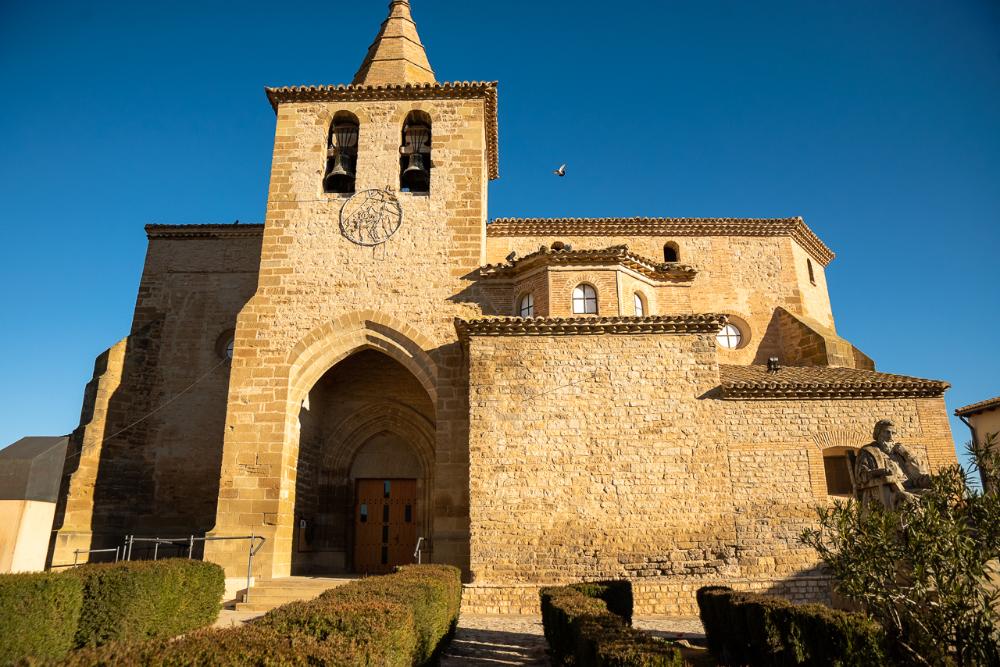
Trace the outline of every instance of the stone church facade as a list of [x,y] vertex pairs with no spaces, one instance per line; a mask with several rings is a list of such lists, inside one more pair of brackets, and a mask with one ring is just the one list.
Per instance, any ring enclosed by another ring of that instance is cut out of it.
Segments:
[[[829,588],[798,536],[815,518],[815,507],[845,493],[845,450],[867,444],[876,419],[892,418],[903,441],[935,468],[957,461],[943,398],[946,383],[875,372],[874,362],[837,334],[824,271],[835,256],[801,219],[496,219],[488,223],[488,182],[499,177],[496,83],[437,83],[405,0],[396,0],[352,85],[266,89],[277,120],[265,224],[147,226],[148,250],[130,334],[99,357],[69,449],[50,553],[51,564],[72,562],[74,550],[119,544],[123,535],[264,536],[253,574],[264,579],[298,574],[375,573],[412,561],[419,537],[423,562],[454,563],[467,574],[466,605],[473,611],[507,612],[534,609],[541,584],[588,578],[627,577],[634,580],[639,613],[691,613],[698,586],[718,582],[805,599],[823,599]],[[203,556],[224,565],[234,582],[246,574],[246,543],[207,542]]]

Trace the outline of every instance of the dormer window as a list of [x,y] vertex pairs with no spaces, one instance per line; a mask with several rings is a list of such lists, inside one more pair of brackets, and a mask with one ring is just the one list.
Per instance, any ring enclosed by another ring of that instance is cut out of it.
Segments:
[[573,296],[573,314],[598,314],[598,306],[596,289],[592,286],[588,284],[581,284],[574,289]]
[[324,191],[328,193],[337,193],[350,194],[355,192],[355,182],[358,150],[359,124],[357,117],[349,112],[341,111],[336,114],[330,128],[327,151],[327,165],[323,183]]
[[534,309],[534,305],[533,294],[529,293],[520,298],[518,308],[519,316],[527,318],[534,317],[535,312]]
[[420,111],[413,111],[408,115],[404,124],[402,144],[400,150],[401,155],[400,166],[400,188],[402,192],[421,193],[429,193],[430,189],[432,164],[431,159],[431,147],[432,131],[430,115]]

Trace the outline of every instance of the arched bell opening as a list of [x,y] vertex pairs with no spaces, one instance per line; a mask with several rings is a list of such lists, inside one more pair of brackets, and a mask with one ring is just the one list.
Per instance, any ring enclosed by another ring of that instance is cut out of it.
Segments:
[[355,115],[346,111],[340,111],[335,114],[329,130],[327,145],[327,162],[323,182],[324,192],[330,193],[351,194],[355,191],[359,136],[359,121]]
[[413,553],[419,536],[428,540],[421,559],[429,560],[431,525],[430,499],[433,487],[435,422],[433,402],[419,380],[403,365],[382,353],[368,348],[345,358],[327,371],[308,393],[299,414],[299,446],[296,475],[291,567],[293,575],[317,575],[353,572],[372,574],[389,572],[396,566],[414,562]]
[[412,111],[407,116],[403,126],[402,143],[400,149],[400,190],[404,192],[419,193],[430,193],[432,162],[431,158],[432,144],[432,125],[430,116],[426,112],[418,111]]

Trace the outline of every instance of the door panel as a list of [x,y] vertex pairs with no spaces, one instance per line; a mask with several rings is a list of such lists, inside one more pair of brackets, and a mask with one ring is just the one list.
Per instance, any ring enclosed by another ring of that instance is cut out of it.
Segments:
[[414,563],[413,554],[416,547],[417,534],[416,525],[416,479],[363,479],[357,481],[355,513],[355,571],[359,573],[378,574],[391,572],[396,566]]

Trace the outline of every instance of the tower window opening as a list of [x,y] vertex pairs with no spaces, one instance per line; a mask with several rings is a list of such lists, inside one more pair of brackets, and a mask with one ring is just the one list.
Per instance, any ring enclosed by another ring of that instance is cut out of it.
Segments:
[[814,285],[816,284],[814,269],[811,259],[807,259],[807,264],[808,274],[810,282]]
[[670,263],[671,262],[679,262],[679,246],[673,242],[668,242],[664,247],[663,251],[664,255],[664,262]]
[[327,164],[323,182],[324,192],[350,194],[355,192],[356,175],[359,133],[359,123],[357,118],[349,112],[342,111],[336,114],[330,128],[327,151]]
[[421,193],[430,193],[432,163],[431,158],[432,124],[429,115],[420,111],[413,111],[407,117],[403,127],[402,144],[400,150],[400,188],[402,192]]
[[518,312],[520,317],[534,317],[534,307],[533,294],[528,293],[519,300]]
[[581,284],[574,289],[573,296],[573,314],[598,314],[598,307],[597,294],[595,288],[588,284]]

